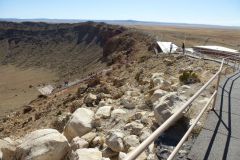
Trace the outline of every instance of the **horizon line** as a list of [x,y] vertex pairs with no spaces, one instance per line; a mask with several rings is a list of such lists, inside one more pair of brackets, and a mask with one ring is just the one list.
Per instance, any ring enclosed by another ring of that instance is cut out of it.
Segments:
[[214,24],[198,23],[181,22],[172,22],[156,21],[150,21],[130,19],[80,19],[72,18],[74,19],[66,18],[1,18],[0,16],[0,20],[2,19],[11,20],[9,19],[22,20],[67,20],[84,21],[104,21],[102,22],[107,21],[131,21],[135,22],[150,23],[160,23],[171,24],[194,25],[211,26],[228,27],[234,27],[238,28],[239,27],[240,29],[240,25],[230,25]]

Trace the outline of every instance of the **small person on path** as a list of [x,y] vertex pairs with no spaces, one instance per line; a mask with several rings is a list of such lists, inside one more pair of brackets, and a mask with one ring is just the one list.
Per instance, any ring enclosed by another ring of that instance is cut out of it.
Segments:
[[170,54],[171,54],[173,46],[172,42],[170,45]]
[[185,46],[184,41],[182,44],[182,49],[184,55],[185,53]]

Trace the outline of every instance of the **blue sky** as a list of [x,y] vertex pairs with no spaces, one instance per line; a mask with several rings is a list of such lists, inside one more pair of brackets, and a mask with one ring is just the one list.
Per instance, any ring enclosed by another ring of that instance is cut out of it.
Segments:
[[108,20],[134,20],[149,21],[168,22],[187,23],[210,24],[240,26],[240,0],[0,0],[0,18],[42,18],[65,19],[85,19]]

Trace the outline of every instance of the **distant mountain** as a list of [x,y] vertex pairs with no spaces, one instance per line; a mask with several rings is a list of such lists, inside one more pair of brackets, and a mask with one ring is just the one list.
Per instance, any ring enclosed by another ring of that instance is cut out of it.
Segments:
[[220,28],[227,29],[240,29],[240,26],[227,26],[217,25],[199,24],[195,24],[181,23],[177,23],[159,22],[144,21],[128,20],[97,20],[79,19],[48,19],[44,18],[34,19],[25,19],[7,18],[0,18],[0,21],[19,22],[36,22],[55,23],[78,23],[90,21],[99,22],[104,22],[109,24],[126,25],[135,25],[160,26],[171,26],[182,27],[186,27],[205,28],[217,28],[222,29]]

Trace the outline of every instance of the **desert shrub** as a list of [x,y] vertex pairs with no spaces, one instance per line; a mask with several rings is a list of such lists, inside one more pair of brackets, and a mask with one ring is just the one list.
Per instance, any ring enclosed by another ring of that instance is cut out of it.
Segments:
[[90,79],[89,79],[87,83],[88,87],[94,87],[99,84],[100,84],[100,77],[96,75],[97,76],[95,76]]
[[86,84],[81,84],[77,90],[76,95],[79,97],[83,96],[81,95],[83,94],[87,91],[88,87]]
[[197,74],[195,72],[191,71],[184,71],[179,77],[180,82],[184,83],[185,84],[190,84],[200,82],[200,79],[199,79]]

